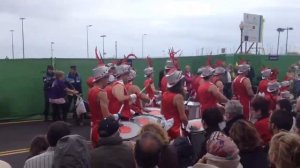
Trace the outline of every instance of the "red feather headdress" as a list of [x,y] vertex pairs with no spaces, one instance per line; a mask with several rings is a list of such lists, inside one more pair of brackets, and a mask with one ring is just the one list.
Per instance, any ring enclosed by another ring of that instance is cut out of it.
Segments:
[[101,55],[101,54],[100,52],[100,57],[99,57],[97,48],[96,46],[95,51],[96,56],[98,63],[98,65],[104,65],[104,63],[103,59]]

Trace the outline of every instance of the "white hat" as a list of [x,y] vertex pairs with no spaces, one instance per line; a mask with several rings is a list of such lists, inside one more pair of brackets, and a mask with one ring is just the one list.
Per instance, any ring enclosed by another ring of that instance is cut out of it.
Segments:
[[284,87],[290,86],[290,81],[286,80],[285,80],[281,82],[281,86]]
[[166,62],[165,69],[171,69],[175,67],[172,61],[171,60],[167,60]]
[[11,168],[11,165],[4,161],[0,160],[0,168]]
[[250,70],[250,66],[249,65],[244,63],[245,64],[242,64],[238,65],[238,74],[241,74],[249,71]]
[[97,66],[97,67],[93,69],[93,72],[94,82],[105,77],[109,75],[108,70],[109,72],[109,67],[107,67],[104,65],[101,65]]
[[116,72],[115,76],[118,77],[124,74],[129,73],[130,73],[130,66],[126,64],[122,64],[118,66],[116,66]]
[[215,70],[214,75],[218,75],[223,74],[226,72],[225,68],[221,67],[216,67]]
[[181,82],[179,81],[185,77],[182,75],[182,71],[181,71],[174,69],[170,71],[166,76],[168,83],[167,82],[167,87],[170,88],[177,84],[179,82]]
[[112,83],[116,81],[116,79],[114,75],[110,74],[108,80],[108,84]]
[[205,67],[200,67],[202,68],[198,68],[197,73],[197,74],[201,74],[204,68]]
[[115,65],[114,63],[113,63],[107,63],[106,65],[111,68],[116,66]]
[[272,70],[269,68],[265,68],[267,69],[263,69],[261,72],[262,78],[263,79],[269,78],[272,73]]
[[280,93],[280,97],[284,99],[292,100],[294,97],[289,91],[284,91]]
[[153,68],[152,67],[148,67],[144,69],[144,77],[146,77],[152,74],[153,72]]
[[276,81],[271,81],[268,83],[267,90],[268,92],[272,92],[277,91],[280,89],[280,83]]
[[128,79],[130,81],[134,80],[136,77],[136,71],[132,69],[130,69],[130,71]]
[[206,77],[211,76],[214,74],[214,69],[212,67],[208,66],[206,68],[205,66],[202,70],[202,72],[200,76],[202,77]]

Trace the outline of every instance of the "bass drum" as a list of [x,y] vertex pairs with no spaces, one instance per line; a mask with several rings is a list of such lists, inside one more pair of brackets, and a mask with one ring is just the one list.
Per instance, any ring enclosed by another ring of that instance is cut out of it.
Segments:
[[124,121],[120,121],[120,127],[119,129],[121,138],[124,140],[128,141],[131,140],[135,140],[139,134],[141,130],[141,127],[137,124],[133,122]]
[[161,125],[161,118],[151,115],[147,114],[143,115],[141,115],[133,117],[132,120],[133,122],[138,124],[138,125],[142,127],[148,124],[153,123]]
[[161,118],[163,118],[163,115],[161,113],[161,109],[156,107],[145,107],[143,113],[144,114],[146,114]]

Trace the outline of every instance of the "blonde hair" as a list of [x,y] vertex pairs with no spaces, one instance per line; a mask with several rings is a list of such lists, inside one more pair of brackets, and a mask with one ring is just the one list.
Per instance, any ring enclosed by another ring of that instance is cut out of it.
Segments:
[[274,135],[271,141],[269,153],[270,160],[276,167],[277,168],[299,168],[300,166],[300,138],[298,135],[286,132],[281,132],[275,135]]
[[55,73],[55,77],[58,78],[59,78],[64,75],[64,72],[59,70],[57,70],[53,73]]
[[169,138],[167,133],[160,125],[152,123],[148,124],[142,127],[140,135],[141,135],[146,132],[149,132],[154,133],[161,142],[166,145],[169,144],[170,138]]

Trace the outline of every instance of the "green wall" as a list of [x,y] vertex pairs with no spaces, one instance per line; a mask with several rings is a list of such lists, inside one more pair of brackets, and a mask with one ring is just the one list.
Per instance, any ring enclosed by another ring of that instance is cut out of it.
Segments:
[[[0,120],[20,119],[40,114],[43,112],[43,86],[42,77],[47,65],[52,63],[50,59],[26,59],[24,60],[0,60]],[[284,76],[288,66],[299,60],[300,56],[280,56],[279,61],[269,61],[267,56],[243,55],[232,56],[218,55],[216,56],[212,56],[212,60],[213,64],[218,59],[226,61],[229,63],[234,64],[241,59],[246,60],[250,60],[255,68],[257,73],[261,66],[264,65],[274,68],[280,68],[280,80]],[[85,81],[85,79],[92,74],[92,68],[96,66],[96,60],[90,59],[55,59],[55,68],[63,71],[68,72],[70,65],[77,65],[80,74]],[[197,68],[205,64],[207,59],[204,55],[200,57],[180,57],[180,64],[182,68],[187,64],[191,65],[195,73]],[[133,61],[134,66],[137,71],[137,77],[136,82],[141,88],[144,80],[143,70],[147,65],[146,60],[138,59]],[[156,80],[155,84],[157,84],[159,70],[163,69],[165,64],[166,58],[157,58],[153,60]],[[87,91],[87,87],[84,81],[83,85],[84,95]]]

